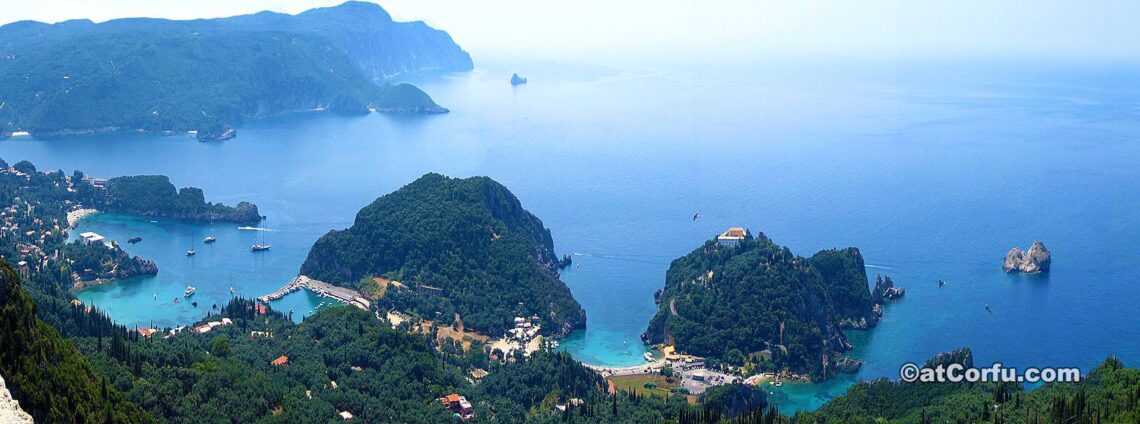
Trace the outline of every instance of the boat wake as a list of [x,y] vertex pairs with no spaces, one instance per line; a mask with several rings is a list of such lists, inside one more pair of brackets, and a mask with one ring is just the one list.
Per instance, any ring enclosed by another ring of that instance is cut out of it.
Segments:
[[238,226],[240,227],[236,227],[240,230],[261,231],[276,231],[276,230],[268,228],[257,227],[247,226]]
[[896,269],[896,267],[883,265],[867,264],[866,263],[864,267],[874,269],[891,270]]
[[576,256],[589,257],[603,259],[622,261],[646,263],[653,264],[669,264],[667,256],[657,255],[642,255],[620,254],[596,254],[575,252],[571,255]]

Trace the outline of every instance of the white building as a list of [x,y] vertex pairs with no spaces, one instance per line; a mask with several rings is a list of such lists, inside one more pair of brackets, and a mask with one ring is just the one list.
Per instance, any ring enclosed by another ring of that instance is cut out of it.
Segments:
[[717,237],[718,244],[721,246],[730,247],[734,247],[739,244],[739,242],[748,237],[747,231],[741,227],[731,227]]
[[99,234],[89,231],[89,232],[80,233],[80,237],[84,240],[85,244],[89,245],[93,245],[97,243],[101,244],[105,244],[105,238]]

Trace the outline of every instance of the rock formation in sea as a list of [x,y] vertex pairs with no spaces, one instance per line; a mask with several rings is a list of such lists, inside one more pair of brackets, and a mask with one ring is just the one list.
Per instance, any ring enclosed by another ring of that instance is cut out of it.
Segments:
[[1007,273],[1020,272],[1030,274],[1049,271],[1051,262],[1051,254],[1040,240],[1035,240],[1029,250],[1024,252],[1020,249],[1016,247],[1012,248],[1006,255],[1003,265],[1003,270]]
[[513,73],[510,82],[513,85],[527,84],[527,79],[519,76],[516,72],[514,75]]
[[905,289],[900,287],[896,287],[890,277],[883,277],[877,274],[874,289],[872,294],[876,304],[881,304],[887,301],[896,301],[902,298],[905,294]]

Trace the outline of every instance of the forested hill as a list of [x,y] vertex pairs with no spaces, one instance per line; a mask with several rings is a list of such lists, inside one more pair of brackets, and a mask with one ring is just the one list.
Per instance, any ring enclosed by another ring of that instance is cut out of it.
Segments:
[[[117,177],[107,180],[105,191],[91,190],[94,194],[92,204],[98,209],[108,212],[150,217],[162,217],[194,222],[222,222],[253,223],[260,222],[262,218],[256,205],[243,201],[232,207],[217,203],[205,202],[203,190],[193,187],[185,187],[177,190],[168,177],[159,175]],[[87,189],[90,184],[83,184],[80,189]]]
[[107,380],[94,372],[86,359],[80,354],[71,341],[65,340],[58,331],[37,318],[35,303],[22,289],[20,278],[5,260],[0,259],[0,372],[13,396],[20,401],[20,406],[38,422],[104,422],[127,423],[154,422],[151,417],[126,399],[117,390],[108,387]]
[[718,245],[716,238],[708,241],[688,255],[673,261],[666,275],[666,285],[657,297],[659,308],[644,336],[648,342],[674,344],[678,351],[709,357],[758,371],[789,371],[810,375],[816,379],[828,379],[838,372],[857,370],[861,364],[842,355],[851,347],[842,331],[842,322],[863,322],[865,327],[874,325],[873,305],[861,255],[855,248],[823,251],[809,259],[796,256],[787,248],[779,246],[762,234],[753,238],[750,234],[735,247]]
[[352,227],[324,235],[312,247],[299,273],[324,281],[361,288],[370,284],[370,277],[384,276],[400,281],[406,289],[387,291],[380,305],[433,317],[437,314],[448,321],[458,312],[467,328],[498,334],[513,326],[513,316],[539,316],[547,333],[563,334],[585,325],[585,313],[557,274],[558,261],[550,234],[539,219],[524,209],[518,199],[505,187],[487,177],[455,179],[436,174],[428,174],[396,191],[381,197],[359,212]]
[[416,71],[470,69],[470,58],[444,33],[420,23],[394,23],[378,5],[350,3],[332,8],[318,9],[295,16],[268,13],[208,20],[120,19],[98,24],[83,20],[49,24],[25,21],[0,26],[0,138],[22,130],[41,137],[130,130],[163,131],[198,131],[206,138],[222,136],[224,129],[254,118],[302,110],[328,110],[343,113],[367,113],[370,107],[382,112],[411,113],[447,112],[419,89],[407,84],[391,85],[377,78]]
[[[1052,383],[1027,391],[1019,383],[910,383],[881,379],[852,385],[845,394],[828,402],[815,412],[795,415],[793,423],[1001,423],[1034,424],[1059,423],[1140,423],[1140,370],[1126,367],[1120,359],[1110,356],[1097,367],[1083,375],[1080,382]],[[960,349],[953,352],[943,353],[927,362],[926,367],[953,363],[968,364],[973,361],[970,349]],[[978,364],[980,368],[989,364]]]

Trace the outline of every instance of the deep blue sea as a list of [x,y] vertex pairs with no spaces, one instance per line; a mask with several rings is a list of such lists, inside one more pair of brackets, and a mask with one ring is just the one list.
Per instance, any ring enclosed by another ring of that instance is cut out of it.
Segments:
[[[805,256],[824,248],[858,246],[866,258],[869,275],[886,274],[908,290],[905,299],[889,308],[879,328],[849,334],[865,366],[859,374],[822,384],[783,387],[774,397],[785,412],[814,408],[858,379],[897,375],[899,365],[960,347],[971,347],[979,364],[999,361],[1012,366],[1093,366],[1113,353],[1132,365],[1140,364],[1140,323],[1134,314],[1140,301],[1140,102],[1140,67],[997,62],[936,64],[802,62],[696,66],[668,64],[617,66],[556,63],[481,63],[477,71],[414,81],[453,112],[445,115],[340,117],[312,112],[259,120],[240,127],[238,138],[219,143],[200,143],[187,136],[111,135],[44,141],[22,138],[0,141],[0,157],[11,163],[27,158],[43,169],[82,170],[97,177],[165,173],[178,185],[202,187],[210,201],[254,201],[268,218],[257,232],[227,224],[197,225],[104,215],[88,218],[79,226],[121,241],[140,235],[144,240],[125,249],[158,262],[159,276],[90,288],[76,294],[122,322],[143,325],[185,324],[202,317],[210,304],[226,302],[232,285],[239,295],[259,296],[289,281],[300,267],[310,244],[325,232],[349,226],[360,207],[430,171],[456,176],[488,175],[508,186],[552,231],[557,252],[577,254],[563,278],[588,313],[588,328],[562,344],[582,362],[614,366],[640,363],[643,349],[638,337],[655,310],[652,298],[672,258],[684,255],[726,227],[740,225],[764,234]],[[1001,258],[1013,246],[1025,247],[1040,238],[1053,253],[1053,272],[1037,276],[1005,275]],[[274,306],[294,309],[297,318],[311,313],[322,299],[299,293]],[[169,302],[189,284],[197,286],[199,307]],[[513,88],[506,82],[513,71],[527,77],[531,83]],[[270,252],[251,253],[248,246],[261,241],[274,245]],[[215,245],[200,243],[207,234],[219,238]],[[188,259],[184,253],[191,245],[200,253]]]

